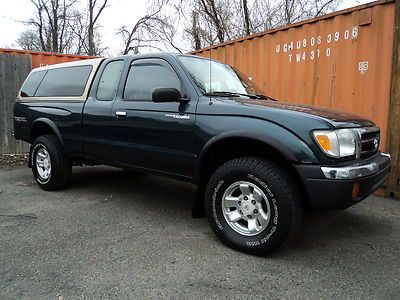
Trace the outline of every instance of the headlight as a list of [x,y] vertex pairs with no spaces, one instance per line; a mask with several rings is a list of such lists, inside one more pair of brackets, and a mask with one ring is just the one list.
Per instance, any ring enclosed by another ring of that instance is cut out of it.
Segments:
[[356,141],[357,137],[355,131],[352,129],[338,129],[340,130],[318,131],[314,131],[313,134],[315,140],[324,153],[332,157],[338,158],[351,156],[356,154]]

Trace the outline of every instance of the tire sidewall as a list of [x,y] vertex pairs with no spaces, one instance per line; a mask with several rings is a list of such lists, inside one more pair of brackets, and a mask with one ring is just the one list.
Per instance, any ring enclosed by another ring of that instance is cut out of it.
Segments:
[[[212,177],[207,192],[207,200],[206,208],[208,218],[214,231],[217,235],[224,243],[233,248],[255,254],[266,253],[273,250],[282,244],[282,240],[286,238],[289,234],[291,229],[291,217],[292,213],[290,207],[283,198],[281,191],[263,174],[255,170],[247,170],[247,168],[239,168],[235,169],[228,169]],[[270,221],[266,228],[259,234],[252,236],[246,236],[239,233],[232,229],[224,217],[222,205],[223,201],[223,196],[227,188],[232,184],[239,181],[246,181],[255,185],[261,189],[267,197],[270,207]]]
[[[32,166],[33,173],[36,180],[40,185],[44,185],[48,184],[51,180],[52,179],[53,167],[54,162],[53,161],[53,157],[52,153],[50,153],[49,149],[41,139],[39,138],[32,146],[31,156]],[[42,179],[37,169],[37,160],[36,162],[37,156],[37,152],[42,148],[43,148],[48,152],[50,157],[50,161],[52,166],[49,178],[45,180]]]

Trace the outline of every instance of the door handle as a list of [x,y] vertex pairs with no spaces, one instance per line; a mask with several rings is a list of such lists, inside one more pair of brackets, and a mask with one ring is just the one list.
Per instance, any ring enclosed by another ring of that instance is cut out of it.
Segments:
[[123,111],[118,111],[114,114],[118,117],[126,117],[127,113]]

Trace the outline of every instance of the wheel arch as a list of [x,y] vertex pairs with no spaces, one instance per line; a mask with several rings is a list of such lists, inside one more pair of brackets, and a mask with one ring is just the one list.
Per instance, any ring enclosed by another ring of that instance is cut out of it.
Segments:
[[[281,142],[274,139],[259,135],[246,132],[235,132],[233,133],[225,133],[211,139],[203,148],[199,156],[195,169],[195,180],[199,187],[201,194],[213,172],[224,163],[235,158],[252,156],[270,159],[282,166],[288,173],[299,190],[303,207],[307,210],[310,206],[306,190],[304,186],[303,181],[293,165],[300,162],[295,154],[286,146]],[[195,203],[194,210],[202,207],[203,203]],[[193,210],[192,214],[197,216],[202,215],[201,212],[194,212]],[[204,201],[203,197],[197,197],[195,201]],[[240,145],[246,145],[245,147]]]
[[[63,147],[63,141],[61,137],[61,135],[56,125],[50,120],[46,118],[38,118],[32,123],[31,128],[29,134],[29,140],[32,145],[34,141],[37,137],[47,134],[54,135],[55,135]],[[32,147],[30,147],[28,165],[31,169],[32,165]]]
[[42,117],[37,119],[32,123],[30,131],[30,141],[32,144],[34,140],[38,137],[45,134],[53,134],[57,137],[61,144],[62,145],[63,145],[63,141],[59,130],[55,124],[54,123],[54,122],[47,118]]
[[[222,156],[224,150],[230,147],[234,147],[233,151],[229,151],[224,157],[228,157],[233,155],[242,153],[247,156],[251,156],[258,152],[259,153],[264,152],[267,154],[272,154],[279,157],[284,160],[290,162],[297,162],[298,160],[293,152],[281,142],[280,142],[273,138],[267,137],[263,135],[255,133],[251,133],[244,131],[231,132],[223,133],[210,139],[203,148],[198,158],[194,175],[196,182],[200,181],[210,162],[216,156]],[[256,148],[253,146],[259,146]],[[237,156],[232,157],[236,158]]]

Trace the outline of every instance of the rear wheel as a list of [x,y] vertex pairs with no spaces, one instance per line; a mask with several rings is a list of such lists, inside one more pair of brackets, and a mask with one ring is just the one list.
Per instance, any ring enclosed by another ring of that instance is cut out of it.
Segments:
[[35,178],[40,187],[45,190],[55,190],[63,188],[69,183],[72,170],[72,166],[71,162],[66,155],[57,137],[50,135],[44,135],[35,139],[32,145],[31,153],[32,171]]
[[268,160],[259,158],[250,157],[236,159],[228,162],[221,166],[212,176],[207,186],[205,203],[208,220],[213,230],[221,241],[229,247],[248,253],[260,255],[270,253],[285,244],[294,233],[301,221],[302,213],[299,196],[290,178],[280,166]]

